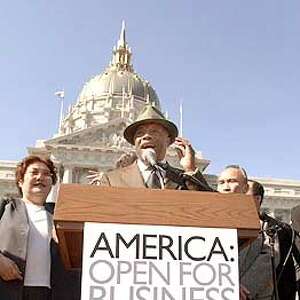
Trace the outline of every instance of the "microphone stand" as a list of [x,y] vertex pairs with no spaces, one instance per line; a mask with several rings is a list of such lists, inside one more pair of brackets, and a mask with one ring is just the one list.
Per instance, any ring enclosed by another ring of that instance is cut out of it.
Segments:
[[[275,273],[275,281],[280,280],[282,273],[283,269],[288,261],[288,257],[292,254],[295,258],[293,248],[295,245],[295,237],[300,237],[300,233],[296,230],[290,225],[270,216],[264,212],[260,214],[260,219],[267,223],[271,225],[266,231],[267,234],[271,237],[271,236],[273,231],[273,235],[277,234],[281,230],[287,230],[291,232],[292,236],[292,240],[291,245],[281,269],[281,270],[277,279],[276,276],[275,263],[275,259],[273,259],[272,264],[272,270],[274,275]],[[278,298],[278,289],[277,284],[276,284],[272,298],[273,300],[274,294],[277,300]],[[275,250],[274,245],[275,239],[274,237],[272,242],[272,237],[271,241],[273,244],[273,249],[271,248],[272,253],[275,258]],[[298,257],[298,254],[295,256]],[[274,276],[273,279],[274,281]]]
[[[166,172],[166,176],[173,181],[179,184],[182,188],[182,189],[187,190],[188,188],[186,183],[189,182],[194,184],[200,188],[202,190],[207,190],[208,186],[202,183],[199,179],[192,175],[185,174],[183,171],[176,168],[171,167],[168,163],[157,163],[158,166],[162,168]],[[213,191],[215,190],[210,190]]]
[[157,168],[159,168],[163,169],[166,173],[166,177],[179,185],[182,189],[187,190],[186,181],[183,175],[183,172],[177,169],[170,167],[168,163],[157,163]]
[[272,275],[273,287],[272,300],[279,300],[278,290],[277,283],[277,279],[275,261],[275,243],[277,234],[280,229],[279,226],[276,225],[271,227],[266,230],[267,235],[270,237],[270,249],[271,263]]

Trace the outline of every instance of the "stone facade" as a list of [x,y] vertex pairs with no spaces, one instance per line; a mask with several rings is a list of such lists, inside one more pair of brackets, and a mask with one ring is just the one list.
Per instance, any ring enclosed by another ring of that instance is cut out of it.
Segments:
[[0,197],[2,197],[6,195],[16,195],[17,193],[17,189],[15,183],[15,170],[17,162],[13,161],[6,161],[2,160],[1,162],[0,160]]
[[[296,206],[300,204],[300,181],[292,180],[287,180],[271,178],[250,177],[249,179],[255,180],[261,183],[264,187],[265,191],[265,195],[264,200],[262,204],[262,210],[267,212],[277,218],[285,222],[289,222],[291,217],[291,209]],[[210,185],[216,189],[217,185],[217,175],[207,175],[207,179]]]

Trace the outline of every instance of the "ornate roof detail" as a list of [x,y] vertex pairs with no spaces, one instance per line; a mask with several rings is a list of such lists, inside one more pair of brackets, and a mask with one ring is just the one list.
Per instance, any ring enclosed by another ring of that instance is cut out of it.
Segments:
[[139,74],[135,73],[131,62],[132,54],[131,50],[126,41],[125,23],[123,21],[119,40],[113,50],[113,57],[111,62],[104,72],[95,76],[85,83],[79,95],[75,104],[70,107],[63,120],[59,136],[73,133],[83,129],[106,123],[119,118],[124,118],[130,123],[135,119],[146,103],[151,103],[160,110],[160,103],[157,94],[148,81],[144,80]]
[[118,118],[120,119],[113,120],[104,124],[99,124],[99,125],[84,129],[66,135],[62,135],[51,139],[44,142],[45,147],[56,145],[58,147],[66,147],[70,148],[79,146],[82,147],[94,149],[99,148],[123,149],[124,151],[132,148],[132,146],[125,140],[123,136],[123,132],[124,128],[128,125],[124,118]]
[[133,72],[133,68],[130,62],[131,62],[131,57],[132,53],[131,50],[126,42],[125,26],[125,22],[123,20],[122,25],[122,27],[118,43],[117,44],[117,48],[116,45],[113,49],[113,57],[111,63],[112,68],[114,66],[119,71],[123,71],[127,70],[128,71]]

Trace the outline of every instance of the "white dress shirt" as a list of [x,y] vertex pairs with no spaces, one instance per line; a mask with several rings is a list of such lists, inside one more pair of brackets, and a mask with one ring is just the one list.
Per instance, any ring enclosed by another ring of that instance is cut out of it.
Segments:
[[[145,164],[145,162],[140,159],[137,159],[137,165],[140,171],[142,176],[145,183],[147,182],[150,176],[153,171],[153,167],[149,166],[150,165]],[[160,168],[158,173],[162,188],[164,188],[164,185],[166,181],[166,172],[162,169]],[[165,163],[167,161],[161,161],[161,163]]]
[[24,286],[37,286],[50,287],[50,270],[51,266],[50,245],[51,238],[52,234],[52,230],[53,222],[52,217],[46,210],[44,206],[39,206],[32,203],[28,201],[24,201],[26,206],[29,222],[29,233],[27,249],[26,266],[25,271],[24,282]]

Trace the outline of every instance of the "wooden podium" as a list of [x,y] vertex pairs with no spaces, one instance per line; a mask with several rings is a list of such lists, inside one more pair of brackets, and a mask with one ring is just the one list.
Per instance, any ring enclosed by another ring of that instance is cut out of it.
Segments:
[[223,194],[207,192],[168,190],[155,190],[136,188],[101,187],[97,186],[73,184],[62,184],[59,190],[57,202],[54,214],[54,218],[62,256],[66,269],[81,269],[81,264],[83,233],[83,222],[112,223],[157,225],[224,228],[234,228],[238,230],[239,241],[246,242],[256,238],[260,229],[259,220],[252,197],[239,194]]

